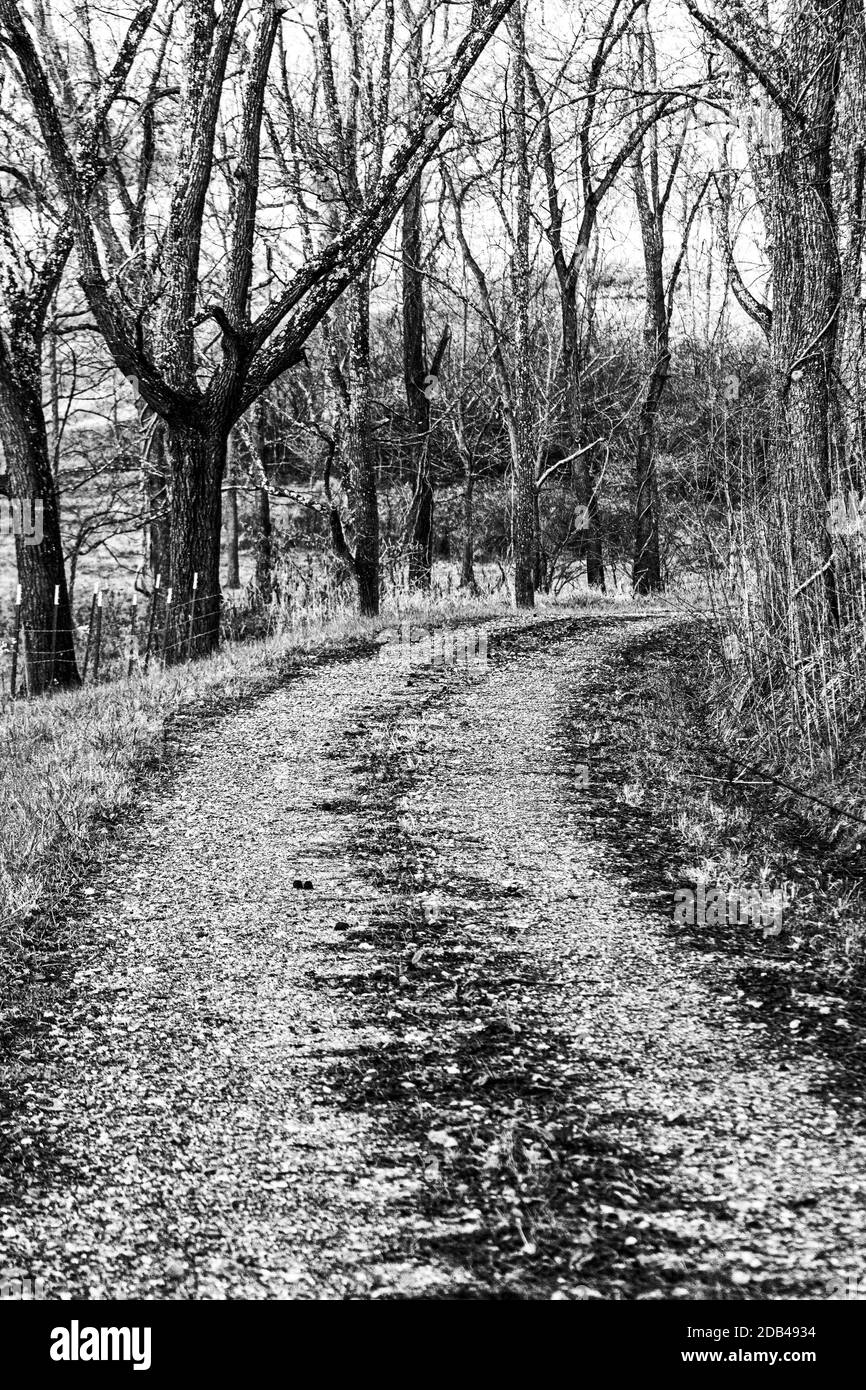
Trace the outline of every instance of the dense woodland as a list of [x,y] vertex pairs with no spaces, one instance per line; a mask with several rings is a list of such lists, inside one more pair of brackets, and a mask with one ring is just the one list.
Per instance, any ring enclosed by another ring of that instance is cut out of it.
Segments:
[[[648,0],[464,4],[337,0],[292,4],[153,0],[107,13],[86,0],[1,1],[0,427],[8,496],[44,499],[44,543],[16,542],[24,628],[30,633],[32,688],[45,684],[55,590],[60,595],[53,682],[79,681],[69,594],[80,556],[122,534],[141,538],[139,587],[172,586],[180,624],[197,575],[194,653],[208,653],[220,642],[221,591],[240,587],[238,553],[248,556],[244,600],[252,613],[270,602],[280,557],[314,554],[366,615],[376,615],[386,579],[424,591],[440,558],[471,593],[479,564],[497,566],[519,609],[577,582],[601,590],[630,583],[635,594],[699,584],[734,643],[738,697],[777,743],[801,735],[831,755],[855,715],[863,665],[861,548],[865,10],[858,0],[794,0],[753,6]],[[288,526],[274,524],[276,500],[292,502]]]

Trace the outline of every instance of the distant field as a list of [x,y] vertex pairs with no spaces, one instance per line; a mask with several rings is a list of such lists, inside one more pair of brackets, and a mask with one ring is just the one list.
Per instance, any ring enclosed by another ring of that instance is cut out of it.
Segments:
[[[93,590],[98,583],[101,587],[105,603],[118,608],[128,603],[132,593],[136,574],[142,566],[144,551],[142,531],[119,528],[116,533],[107,535],[99,545],[78,557],[74,578],[73,607],[76,623],[86,626]],[[7,632],[11,621],[17,578],[13,537],[0,533],[0,633]],[[241,586],[246,586],[253,577],[254,558],[246,539],[242,507],[239,563]],[[65,505],[63,509],[63,534],[65,539],[76,533],[79,520],[79,508]],[[290,504],[276,500],[272,502],[272,520],[277,534],[284,526]],[[223,530],[221,579],[224,586],[227,576],[225,553],[225,534]],[[67,557],[67,576],[71,574]]]
[[[95,585],[99,583],[105,592],[120,597],[131,592],[135,576],[142,563],[143,551],[143,537],[140,531],[120,531],[105,538],[95,549],[79,556],[76,568],[74,599],[75,607],[88,604]],[[14,597],[17,579],[13,537],[0,533],[0,613],[5,617]],[[252,577],[252,554],[245,548],[242,530],[240,556],[240,577],[243,586]],[[273,524],[279,529],[282,514],[287,510],[288,504],[281,506],[278,502],[272,505]],[[71,529],[64,514],[64,535],[68,537]],[[227,573],[223,561],[223,580]],[[225,551],[225,536],[223,532],[223,551]]]
[[[79,661],[84,658],[94,586],[99,585],[104,598],[99,670],[105,680],[126,670],[131,630],[131,602],[135,580],[144,560],[144,540],[141,528],[133,525],[139,500],[137,475],[128,473],[96,479],[71,470],[64,486],[62,521],[64,541],[67,546],[100,513],[116,519],[116,529],[105,523],[99,544],[79,555],[74,571],[73,612]],[[275,568],[283,606],[274,610],[267,624],[272,631],[293,630],[302,614],[305,624],[348,618],[357,608],[353,584],[335,587],[332,569],[322,553],[311,552],[300,536],[298,545],[287,552],[284,541],[295,509],[290,501],[272,497],[271,508],[277,555],[282,554],[284,574],[280,576],[280,561]],[[226,635],[241,640],[261,631],[261,620],[244,611],[243,591],[253,578],[254,564],[246,500],[241,493],[239,562],[241,589],[236,595],[241,602],[233,616],[225,556],[226,538],[223,530],[221,581],[228,606],[224,611]],[[0,691],[6,691],[9,677],[16,571],[13,537],[4,535],[0,537]],[[383,565],[386,607],[394,617],[415,612],[424,601],[421,595],[406,593],[404,565],[394,573],[386,561]],[[469,595],[459,594],[459,564],[441,559],[434,564],[432,600],[453,598],[462,608]],[[493,561],[474,566],[481,599],[509,602],[501,567]],[[138,646],[143,650],[146,625],[145,610],[139,605]],[[561,602],[577,593],[570,583],[559,596]],[[72,569],[67,555],[67,576],[72,578]],[[309,584],[311,560],[313,581]]]
[[[73,590],[73,616],[79,663],[85,654],[94,588],[98,583],[102,591],[103,611],[100,650],[100,676],[103,681],[125,673],[130,649],[132,599],[135,577],[143,561],[142,533],[123,529],[78,559]],[[295,631],[299,620],[318,626],[326,621],[348,619],[356,610],[354,585],[334,586],[332,570],[323,556],[301,545],[288,552],[289,566],[275,567],[281,602],[267,617],[269,631]],[[6,698],[10,678],[16,568],[13,537],[1,536],[0,541],[0,701]],[[241,588],[236,592],[238,605],[232,605],[232,592],[226,588],[225,531],[221,577],[223,587],[225,635],[241,641],[261,631],[261,617],[255,618],[245,609],[244,590],[254,575],[254,554],[245,542],[242,516],[239,561]],[[469,595],[459,594],[459,566],[446,560],[434,563],[432,600],[451,597],[462,607]],[[430,599],[404,592],[399,573],[397,594],[391,594],[392,586],[385,567],[386,608],[396,617],[415,611]],[[506,600],[500,567],[495,564],[476,564],[481,599]],[[290,504],[277,502],[271,507],[276,539],[280,535]],[[139,601],[137,635],[140,654],[145,644],[147,607]],[[24,679],[19,661],[19,682]]]

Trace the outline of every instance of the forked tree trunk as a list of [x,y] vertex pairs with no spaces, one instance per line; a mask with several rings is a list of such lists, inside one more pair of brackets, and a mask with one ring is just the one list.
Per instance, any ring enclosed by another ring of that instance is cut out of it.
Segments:
[[[408,178],[435,153],[463,84],[514,0],[496,0],[472,10],[472,21],[453,54],[443,81],[421,82],[422,99],[407,134],[383,165],[390,92],[381,67],[389,68],[395,9],[386,5],[385,48],[371,67],[363,56],[356,16],[345,7],[347,58],[353,94],[346,109],[336,87],[327,5],[317,6],[319,102],[316,112],[318,154],[343,183],[345,226],[278,294],[268,310],[251,321],[250,304],[259,199],[259,150],[271,56],[284,9],[265,3],[251,44],[238,112],[236,150],[220,174],[228,179],[229,230],[223,303],[209,304],[203,316],[216,320],[222,335],[221,359],[203,391],[197,378],[196,328],[202,321],[202,229],[207,219],[227,70],[236,48],[241,5],[192,0],[186,5],[177,174],[160,216],[160,308],[147,349],[141,323],[127,308],[100,251],[106,230],[90,203],[95,175],[100,172],[105,119],[76,122],[72,151],[33,41],[16,4],[0,0],[4,42],[17,59],[75,235],[81,282],[100,331],[119,369],[138,379],[148,404],[164,418],[172,482],[171,578],[181,602],[187,601],[194,572],[205,592],[194,650],[210,650],[216,643],[219,594],[220,487],[231,412],[254,401],[277,376],[302,360],[304,342],[345,291],[368,294],[368,272],[364,272],[397,212]],[[348,433],[355,499],[357,574],[362,611],[376,612],[379,600],[378,508],[369,433],[368,383],[359,383],[363,396],[351,410]],[[108,106],[120,92],[153,9],[142,4],[130,27],[104,92]],[[211,430],[200,417],[211,412],[218,394],[221,418]],[[366,181],[378,159],[365,207],[358,171]],[[364,356],[353,331],[355,367]],[[375,70],[380,87],[365,98]]]
[[[0,370],[0,434],[7,463],[10,498],[19,500],[27,513],[39,498],[42,505],[41,539],[35,545],[22,535],[15,538],[18,577],[22,590],[22,625],[25,629],[29,655],[30,691],[36,694],[50,687],[52,670],[55,686],[66,687],[79,685],[70,604],[62,548],[58,502],[50,461],[42,402],[41,381],[37,366],[28,372],[19,349],[19,360],[13,371]],[[55,587],[58,591],[57,632],[53,663],[51,654]],[[38,364],[41,356],[38,343],[30,346],[31,361]],[[31,511],[31,520],[36,522],[38,514]],[[29,540],[37,541],[37,528]]]
[[221,490],[227,447],[227,430],[224,424],[215,421],[199,428],[165,423],[166,450],[170,471],[172,495],[171,574],[173,597],[165,661],[171,664],[184,659],[187,651],[194,576],[198,575],[190,655],[198,657],[214,651],[219,645],[220,604]]

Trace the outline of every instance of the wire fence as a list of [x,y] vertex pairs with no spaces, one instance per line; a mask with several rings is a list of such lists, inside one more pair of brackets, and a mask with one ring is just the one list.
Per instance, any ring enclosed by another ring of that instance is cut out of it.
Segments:
[[[331,621],[355,614],[357,602],[353,578],[325,556],[281,557],[260,586],[254,580],[244,588],[203,591],[195,574],[189,591],[183,595],[156,576],[148,593],[135,586],[128,597],[109,585],[97,584],[87,605],[77,605],[79,620],[60,624],[60,590],[55,590],[51,625],[43,627],[24,623],[19,584],[5,639],[0,635],[0,706],[68,687],[68,673],[73,661],[82,687],[146,674],[152,670],[185,662],[222,644],[274,638],[284,633],[305,636]],[[405,565],[382,563],[382,599],[398,618],[412,612],[413,596]],[[429,597],[444,600],[456,595],[460,584],[456,567],[450,566],[433,580]],[[500,574],[488,574],[479,566],[476,594],[494,594],[503,583]]]
[[198,652],[211,649],[223,623],[221,592],[201,592],[196,574],[188,597],[180,598],[173,587],[162,589],[158,575],[149,596],[135,592],[121,614],[113,603],[111,629],[106,631],[104,593],[100,585],[93,592],[87,624],[60,624],[60,591],[55,588],[51,627],[24,624],[22,617],[21,585],[16,592],[11,635],[6,644],[6,664],[0,675],[0,701],[5,704],[35,695],[43,695],[68,684],[67,673],[73,661],[82,686],[146,673],[153,667],[191,660]]

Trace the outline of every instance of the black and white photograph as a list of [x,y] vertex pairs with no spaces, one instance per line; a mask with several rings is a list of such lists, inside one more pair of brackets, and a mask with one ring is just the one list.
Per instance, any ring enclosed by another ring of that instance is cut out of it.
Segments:
[[169,1340],[206,1326],[218,1376],[220,1327],[263,1356],[310,1323],[312,1302],[573,1302],[557,1333],[615,1368],[700,1377],[702,1364],[806,1365],[826,1377],[866,1289],[866,5],[858,0],[0,0],[0,1338],[16,1338],[30,1375],[171,1374],[200,1364]]

